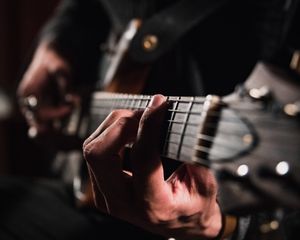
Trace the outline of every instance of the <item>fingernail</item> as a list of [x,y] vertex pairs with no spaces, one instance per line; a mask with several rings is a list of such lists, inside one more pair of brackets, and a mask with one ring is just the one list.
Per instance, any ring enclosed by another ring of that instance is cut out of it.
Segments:
[[158,95],[155,95],[152,97],[150,102],[148,106],[151,107],[155,107],[160,105],[164,102],[166,101],[166,97],[162,96],[164,95],[156,94]]

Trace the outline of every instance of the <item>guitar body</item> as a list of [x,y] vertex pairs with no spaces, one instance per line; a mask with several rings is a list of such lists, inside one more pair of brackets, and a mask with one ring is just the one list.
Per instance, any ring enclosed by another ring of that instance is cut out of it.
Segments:
[[[128,25],[120,40],[113,50],[114,53],[113,56],[105,56],[110,60],[104,64],[109,66],[104,75],[102,80],[104,84],[102,88],[102,91],[110,93],[138,94],[142,94],[146,80],[150,69],[150,65],[146,64],[142,64],[135,62],[128,56],[127,52],[130,43],[134,35],[128,38],[128,33],[136,33],[141,23],[139,19],[133,19]],[[84,180],[86,181],[81,183],[84,190],[79,195],[77,203],[79,207],[86,206],[94,206],[94,203],[91,183],[88,178]],[[82,181],[83,179],[79,180]]]

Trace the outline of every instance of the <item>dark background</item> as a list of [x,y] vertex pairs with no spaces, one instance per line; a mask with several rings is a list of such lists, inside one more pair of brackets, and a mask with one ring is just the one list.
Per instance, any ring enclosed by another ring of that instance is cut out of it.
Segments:
[[[60,0],[48,0],[44,1],[38,0],[0,0],[0,92],[5,93],[9,100],[9,102],[12,107],[12,111],[8,114],[0,116],[0,174],[37,175],[42,174],[42,169],[45,165],[43,159],[47,153],[32,140],[27,137],[27,127],[25,122],[18,109],[16,98],[16,89],[24,70],[29,62],[34,48],[38,32],[46,21],[52,14]],[[0,101],[4,102],[3,97]]]

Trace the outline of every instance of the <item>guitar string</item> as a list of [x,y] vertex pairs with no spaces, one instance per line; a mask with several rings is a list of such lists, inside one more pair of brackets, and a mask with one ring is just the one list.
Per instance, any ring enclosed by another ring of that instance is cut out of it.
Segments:
[[[105,106],[102,102],[101,106],[94,105],[92,104],[90,108],[93,114],[99,112],[99,109],[103,109],[105,111],[106,108],[108,112],[109,112],[115,109],[119,109],[138,110],[143,110],[148,106],[142,107],[132,107],[134,106],[128,107],[128,105],[121,105],[123,104],[118,105],[118,104],[111,106]],[[186,114],[197,115],[201,116],[201,110],[204,108],[201,106],[202,108],[202,109],[201,109],[197,111],[192,109],[191,111],[187,111],[175,109],[167,109],[168,112],[173,113]],[[227,114],[223,112],[227,110],[232,110],[232,112],[233,112],[240,109],[236,109],[224,108],[219,111],[215,111],[213,110],[207,111],[210,117],[219,117],[222,113],[225,114]],[[248,113],[257,111],[257,109],[253,109],[246,108],[248,109],[242,109],[244,113],[245,112],[247,111]],[[232,117],[230,118],[237,119],[236,117]],[[229,119],[231,119],[227,116],[226,118]]]
[[[236,151],[241,150],[240,148],[236,148],[224,143],[220,143],[215,139],[220,139],[220,137],[215,137],[212,135],[202,134],[198,133],[196,136],[189,134],[184,133],[184,137],[192,137],[195,142],[199,141],[200,140],[204,140],[211,143],[215,143],[215,145],[227,149]],[[172,134],[183,135],[179,132],[176,132],[171,130],[167,132],[167,136],[165,138],[165,144],[169,145],[168,144],[168,143],[177,146],[177,150],[178,149],[182,146],[187,147],[189,147],[189,145],[186,145],[186,141],[184,139],[181,145],[173,141],[172,140],[169,136]],[[236,137],[237,140],[243,141],[243,137],[245,136],[245,133],[241,134],[233,134],[231,131],[230,136],[232,137]],[[191,149],[190,147],[190,150],[194,150],[198,152],[209,153],[210,150],[208,148],[207,150],[201,149]],[[201,147],[201,145],[195,143],[196,148],[197,147]],[[165,152],[164,150],[163,154],[167,154],[166,150]],[[176,155],[178,153],[172,153]],[[236,142],[237,141],[233,142],[236,143]]]
[[[140,107],[134,107],[137,105],[141,105],[142,102],[143,101],[147,101],[150,100],[150,97],[145,100],[145,98],[138,98],[142,101],[133,101],[138,99],[137,98],[132,100],[132,99],[125,98],[119,99],[121,98],[106,100],[110,106],[112,101],[114,106],[115,107],[109,106],[110,107],[104,106],[102,107],[93,105],[94,113],[96,109],[98,113],[98,115],[102,115],[103,114],[99,114],[99,109],[104,109],[105,112],[110,112],[113,108],[117,107],[122,108],[128,108],[129,104],[132,110],[135,109],[145,109]],[[228,116],[225,118],[220,116],[220,112],[216,112],[210,111],[209,116],[216,116],[221,117],[221,118],[222,119],[216,122],[206,122],[206,127],[212,128],[216,128],[219,123],[219,122],[223,122],[240,123],[236,117],[228,117]],[[186,114],[187,117],[189,113],[190,114],[194,114],[197,115],[198,113],[200,118],[201,116],[201,112],[195,111],[184,111],[176,109],[168,109],[168,112],[173,113],[181,113]],[[200,120],[197,124],[193,123],[190,123],[186,121],[181,121],[183,122],[172,120],[168,120],[169,124],[177,123],[178,124],[182,124],[182,126],[195,126],[199,125],[201,122]],[[202,135],[202,137],[197,137],[198,140],[204,140],[208,142],[214,142],[214,140],[213,136],[209,135]],[[184,102],[190,104],[197,101],[186,100],[182,100],[181,102]],[[168,142],[176,145],[180,148],[180,145],[174,142],[173,143],[171,139],[168,139]],[[242,139],[245,134],[241,135],[239,134],[234,136],[238,136],[241,141]],[[181,134],[180,133],[169,131],[168,134],[176,133],[174,134]],[[176,99],[173,104],[180,102],[180,99]],[[209,153],[209,151],[207,150],[203,150],[202,148],[201,152]],[[229,119],[234,120],[234,122],[230,121],[228,121]],[[223,146],[228,148],[230,146],[226,145],[227,146],[223,145]],[[148,106],[148,103],[144,103],[144,105]],[[103,101],[102,100],[101,105],[103,105]],[[182,145],[186,145],[184,143],[184,141]],[[103,113],[104,117],[106,114]],[[212,139],[207,139],[209,137]],[[130,104],[126,103],[129,102]],[[199,103],[199,101],[196,102]],[[232,137],[232,132],[231,135]]]
[[[234,120],[235,123],[240,122],[236,117],[228,117],[220,116],[220,112],[210,111],[209,114],[211,116],[217,116],[222,119],[218,122],[223,122],[223,123],[231,121],[230,120]],[[195,162],[206,165],[207,166],[209,159],[200,158],[196,156],[191,157],[186,155],[185,161],[190,163]],[[173,113],[192,114],[201,116],[201,112],[195,111],[187,111],[175,109],[168,109],[168,112]],[[217,143],[216,142],[214,136],[201,134],[198,134],[197,140],[203,140]],[[201,101],[194,101],[177,99],[173,101],[173,105],[175,102],[180,103],[205,103],[205,98]],[[165,156],[169,157],[169,154],[176,155],[176,159],[183,161],[182,160],[182,155],[175,153],[170,153],[163,151],[161,156]],[[174,123],[192,125],[197,126],[200,122],[198,124],[194,124],[187,122],[177,122],[173,120],[169,120],[169,123]],[[120,101],[133,101],[126,98],[123,100],[117,99],[117,104],[121,108],[127,107],[120,104]],[[145,109],[140,107],[136,108],[133,106],[138,104],[134,100],[131,104],[131,110],[139,109],[142,110]],[[206,149],[202,148],[195,151],[206,153],[210,153],[210,148]],[[276,122],[268,119],[265,119],[263,123],[261,122],[258,124],[267,124]],[[140,106],[142,101],[149,101],[150,97],[146,99],[144,98],[137,99],[133,99],[139,101]],[[183,145],[191,151],[196,150],[183,142],[182,146]],[[173,144],[179,148],[180,147],[178,143],[170,141],[168,138],[168,142]],[[257,109],[243,109],[243,111],[253,112]],[[230,136],[238,136],[241,140],[243,136],[230,133]],[[168,134],[180,134],[180,133],[169,131]],[[257,158],[263,159],[263,156],[257,155]],[[208,122],[214,125],[216,125],[215,122]],[[221,146],[228,148],[228,146],[222,145]],[[193,135],[184,134],[189,136],[192,137]],[[147,107],[148,103],[144,106]],[[109,109],[112,110],[111,106]],[[211,127],[213,126],[208,126]]]
[[[240,127],[245,125],[242,125],[241,121],[237,121],[235,117],[235,122],[231,121],[227,121],[228,119],[224,120],[224,116],[222,119],[217,122],[208,121],[205,123],[206,125],[205,127],[215,131],[218,127],[218,133],[221,134],[223,133],[227,135],[238,137],[242,140],[242,139],[245,135],[245,131],[241,127],[242,131],[242,135],[240,134],[235,134],[238,132],[236,126],[229,132],[230,127],[228,126],[224,128],[224,126],[220,128],[218,125],[224,123],[229,123],[234,124],[238,123]],[[195,123],[190,123],[187,121],[182,121],[182,122],[171,120],[167,120],[165,121],[169,123],[169,126],[172,130],[172,126],[174,130],[167,132],[170,133],[180,134],[184,133],[184,135],[189,136],[190,136],[187,131],[183,132],[179,129],[184,126],[198,128],[199,124],[202,124],[200,120],[197,124]],[[95,116],[101,116],[102,114],[96,113],[98,114],[92,114]],[[107,114],[103,114],[103,115],[102,119],[104,119]],[[214,137],[211,135],[207,135],[204,137]],[[177,132],[175,127],[173,127],[173,126],[177,126]],[[225,132],[224,133],[224,129],[227,131]],[[179,124],[177,125],[172,125],[174,124]],[[208,140],[206,139],[202,138],[204,139],[202,140]],[[199,129],[195,129],[196,131]]]
[[[214,135],[202,134],[198,133],[196,136],[188,133],[186,132],[183,133],[171,130],[172,131],[167,131],[166,136],[167,134],[166,138],[170,136],[172,134],[186,137],[191,138],[195,141],[200,140],[204,140],[204,141],[217,144],[222,147],[226,147],[230,148],[231,147],[227,145],[229,144],[221,144],[217,141],[216,140],[224,139],[228,139],[228,134],[230,137],[234,137],[236,140],[240,141],[244,141],[244,138],[247,134],[243,132],[242,134],[237,134],[237,131],[228,133],[229,132],[219,131],[218,130],[218,135]],[[176,144],[176,142],[170,138],[165,141],[166,142],[172,143]],[[185,145],[186,140],[184,138],[183,144],[181,144],[185,146],[186,144]],[[223,137],[219,135],[224,135],[224,137]],[[226,138],[225,136],[226,134]]]
[[[128,102],[130,102],[132,106],[136,102],[143,101],[147,101],[151,100],[151,96],[150,95],[145,97],[139,97],[139,95],[136,95],[137,97],[134,95],[129,95],[126,97],[111,97],[115,95],[113,95],[109,93],[108,94],[104,93],[103,96],[99,97],[95,97],[91,102],[92,104],[90,105],[100,105],[104,106],[105,101],[106,102],[111,103],[109,102],[117,103],[115,102],[122,103],[120,107],[125,108],[129,107],[128,106]],[[171,96],[173,97],[167,97],[167,101],[171,103],[184,103],[188,104],[192,103],[194,107],[196,103],[197,104],[203,104],[199,107],[203,107],[205,102],[206,102],[206,98],[204,97],[184,97],[185,99],[179,99],[183,97],[181,97]],[[227,104],[221,101],[222,102],[216,103],[220,106],[221,106],[227,107]],[[168,109],[176,112],[178,111],[179,112],[186,113],[186,111],[182,111],[178,109]],[[245,109],[248,110],[253,111],[253,109]],[[108,104],[111,105],[113,104]]]
[[[212,115],[210,111],[208,115],[210,117],[220,117],[220,120],[216,120],[216,122],[212,121],[206,121],[205,124],[208,124],[209,129],[210,128],[216,128],[218,124],[235,124],[237,123],[241,125],[242,121],[237,114],[237,117],[231,116],[223,116],[219,113],[215,111],[216,115]],[[114,109],[108,108],[106,108],[105,113],[98,110],[94,108],[92,108],[91,114],[95,116],[106,116]],[[189,122],[189,120],[185,121],[167,120],[171,123],[180,124],[190,126],[198,126],[200,122],[195,123],[193,122]],[[260,117],[260,122],[257,121],[256,125],[257,124],[274,124],[278,123],[278,119],[273,121],[271,120],[273,119],[264,119],[264,115]],[[194,115],[199,116],[200,119],[201,117],[201,112],[196,112],[198,113],[192,112],[183,112],[186,114]],[[168,112],[172,113],[175,111],[169,111]],[[120,110],[123,107],[121,106],[120,105]],[[143,111],[143,108],[139,109]],[[117,108],[115,109],[119,109],[119,108]]]
[[[145,110],[147,106],[143,107],[129,107],[126,105],[113,105],[113,107],[109,106],[106,106],[102,104],[101,106],[93,105],[90,106],[90,109],[107,109],[111,110],[118,109],[139,110]],[[220,111],[210,110],[208,111],[211,116],[217,116],[222,112],[226,111],[226,110],[234,112],[235,111],[241,110],[244,112],[254,112],[258,110],[263,110],[261,109],[248,109],[250,108],[242,109],[223,108],[221,108]],[[187,111],[175,109],[167,109],[168,112],[180,113],[185,114],[195,114],[193,115],[201,114],[201,110],[204,108],[201,109],[197,111],[192,109],[191,111]]]
[[[237,124],[241,126],[244,126],[243,121],[236,117],[228,117],[220,116],[220,120],[212,121],[205,121],[206,127],[211,128],[209,129],[214,129],[218,128],[218,125],[221,124]],[[183,121],[167,120],[165,120],[171,124],[185,125],[193,127],[197,127],[202,122],[200,118],[198,123],[192,123],[187,120],[188,121]],[[261,116],[262,120],[258,121],[256,118],[256,126],[261,126],[268,125],[276,123],[278,123],[278,119],[273,121],[270,119],[264,119]],[[92,114],[94,116],[103,116],[103,120],[110,112],[110,111],[104,114],[105,113],[100,113],[97,111],[93,111]],[[201,117],[200,113],[199,116],[200,117]]]
[[[117,94],[98,92],[100,93],[94,93],[93,96],[92,100],[95,101],[96,101],[100,100],[101,102],[106,101],[121,101],[142,100],[151,100],[152,96],[148,95],[129,95],[125,94],[124,96],[121,94]],[[188,103],[192,101],[194,103],[204,103],[206,99],[206,97],[194,96],[196,97],[188,96],[168,96],[166,97],[168,101],[175,101]]]

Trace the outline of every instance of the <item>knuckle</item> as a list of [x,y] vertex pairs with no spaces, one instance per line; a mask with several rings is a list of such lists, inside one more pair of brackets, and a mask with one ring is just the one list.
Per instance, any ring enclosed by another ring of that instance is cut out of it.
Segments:
[[122,114],[122,110],[120,110],[116,109],[118,110],[114,110],[109,114],[108,118],[112,119],[116,119],[120,118],[120,117]]
[[119,114],[119,110],[113,110],[109,115],[108,117],[114,118],[118,116]]
[[91,141],[90,143],[84,144],[83,147],[83,157],[89,162],[94,159],[96,154],[95,155],[95,150],[94,145]]
[[89,145],[90,139],[90,137],[88,138],[83,142],[82,146],[83,152],[85,152],[85,148],[86,150],[88,143]]
[[153,206],[152,204],[148,205],[145,215],[146,219],[152,223],[157,224],[159,224],[166,223],[177,217],[173,214],[176,214],[175,205],[169,202],[170,203],[163,205],[165,206]]
[[154,121],[151,109],[150,108],[146,110],[141,119],[140,125],[143,127],[149,127],[153,125],[153,121]]
[[162,211],[160,211],[154,210],[156,211],[151,210],[153,211],[148,212],[146,216],[149,222],[150,221],[152,223],[156,224],[160,224],[169,222],[171,219],[170,213]]
[[[119,134],[119,141],[122,143],[124,143],[128,141],[132,136],[135,131],[134,130],[134,124],[133,119],[132,119],[129,117],[123,117],[119,119],[118,118],[117,125],[118,130]],[[135,124],[138,125],[138,124],[139,123]]]
[[137,121],[131,117],[122,117],[118,119],[117,124],[117,125],[120,129],[120,134],[122,135],[126,134],[125,135],[129,133],[135,124],[136,123],[137,125]]
[[145,110],[145,111],[141,119],[141,127],[146,128],[155,129],[161,125],[163,121],[163,113],[162,109],[155,108],[149,107]]
[[117,125],[122,128],[125,128],[131,124],[131,118],[129,117],[120,117],[117,122]]

